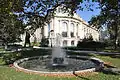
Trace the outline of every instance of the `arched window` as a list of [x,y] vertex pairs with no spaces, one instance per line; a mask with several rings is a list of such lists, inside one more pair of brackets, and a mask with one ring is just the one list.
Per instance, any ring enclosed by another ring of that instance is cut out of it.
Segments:
[[71,37],[74,37],[74,29],[75,27],[73,23],[71,23],[70,29],[70,33]]
[[67,46],[67,40],[64,40],[63,42],[63,46]]
[[68,24],[65,22],[63,22],[62,27],[62,31],[66,32],[67,30]]
[[62,35],[63,37],[67,37],[68,25],[66,22],[63,22],[62,27]]
[[71,46],[74,46],[74,41],[71,41]]

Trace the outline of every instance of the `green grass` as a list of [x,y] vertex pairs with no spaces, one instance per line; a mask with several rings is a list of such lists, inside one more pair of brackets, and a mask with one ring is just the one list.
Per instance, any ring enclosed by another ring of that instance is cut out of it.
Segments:
[[4,51],[4,49],[2,48],[0,48],[0,51]]
[[95,56],[98,58],[104,61],[105,62],[109,62],[113,65],[120,68],[120,58],[113,58],[110,56]]
[[120,76],[118,75],[107,74],[101,73],[90,76],[85,75],[87,76],[85,77],[82,76],[70,78],[63,78],[59,77],[61,78],[53,77],[47,77],[31,74],[32,75],[28,74],[27,74],[23,72],[19,72],[15,71],[15,69],[9,67],[3,66],[1,66],[0,69],[0,80],[120,80]]
[[32,75],[21,72],[16,72],[15,69],[14,69],[7,67],[0,67],[0,80],[67,80],[65,79],[70,80],[74,80],[77,78],[60,78],[50,77],[46,77],[32,74],[30,74]]

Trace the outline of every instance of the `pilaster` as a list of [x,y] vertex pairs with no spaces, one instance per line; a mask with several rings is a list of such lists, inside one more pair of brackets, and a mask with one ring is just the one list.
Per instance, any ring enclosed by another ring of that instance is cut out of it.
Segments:
[[68,24],[68,30],[67,35],[68,33],[68,38],[72,37],[70,36],[70,32],[71,22],[69,19]]

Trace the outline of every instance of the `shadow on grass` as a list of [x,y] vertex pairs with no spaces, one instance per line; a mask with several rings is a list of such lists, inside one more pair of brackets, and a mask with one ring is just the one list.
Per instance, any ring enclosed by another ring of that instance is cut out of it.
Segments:
[[113,68],[109,68],[101,70],[102,73],[106,74],[110,75],[108,74],[115,75],[120,75],[120,71],[116,71],[111,69]]
[[75,71],[73,71],[73,73],[76,77],[86,80],[90,80],[90,79],[83,77],[75,73]]
[[120,55],[113,55],[109,57],[113,58],[119,58],[120,60]]
[[102,71],[102,73],[109,75],[111,74],[112,75],[120,75],[119,73],[110,72],[106,71]]

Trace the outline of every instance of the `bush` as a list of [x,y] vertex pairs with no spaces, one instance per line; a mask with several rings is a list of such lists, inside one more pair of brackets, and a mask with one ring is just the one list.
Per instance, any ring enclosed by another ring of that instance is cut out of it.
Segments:
[[46,55],[50,55],[52,53],[51,50],[52,49],[46,49],[48,50],[44,49],[32,49],[34,50],[30,50],[20,51],[22,58],[28,57],[39,56]]
[[79,50],[81,48],[75,47],[63,47],[63,49],[70,50]]
[[18,59],[22,58],[21,57],[21,54],[19,53],[7,53],[3,55],[3,60],[5,63],[6,64],[11,64]]
[[80,40],[77,45],[78,48],[87,48],[93,50],[104,49],[105,47],[105,43],[101,42],[89,41],[85,42],[87,41],[80,42]]

